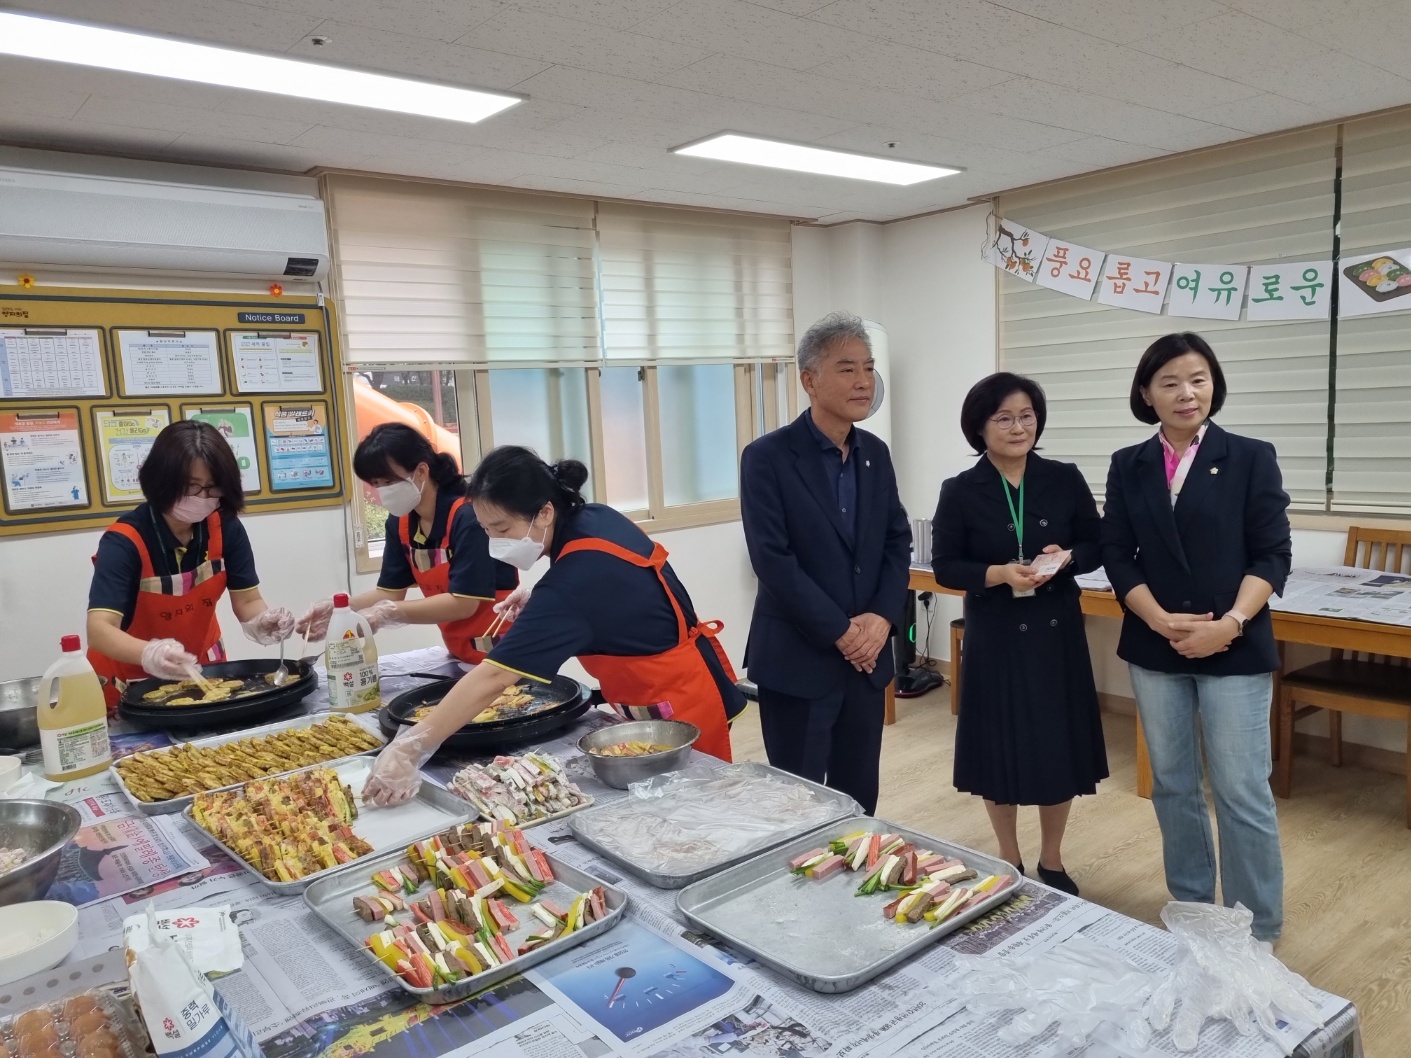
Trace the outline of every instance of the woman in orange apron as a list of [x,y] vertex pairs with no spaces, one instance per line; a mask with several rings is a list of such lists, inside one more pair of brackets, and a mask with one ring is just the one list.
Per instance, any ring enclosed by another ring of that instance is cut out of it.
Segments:
[[490,452],[471,476],[468,493],[489,539],[490,555],[527,571],[544,554],[550,563],[507,633],[422,722],[405,729],[379,757],[363,795],[382,805],[412,797],[420,782],[418,770],[438,746],[516,681],[548,682],[572,656],[599,681],[602,697],[626,714],[670,717],[690,722],[702,731],[695,748],[725,761],[731,760],[728,720],[744,708],[733,669],[717,639],[722,623],[699,621],[686,591],[667,562],[667,552],[624,516],[608,506],[586,503],[580,491],[588,475],[582,463],[570,460],[548,465],[528,449],[508,445]]
[[[477,522],[455,457],[434,450],[425,436],[403,423],[389,423],[376,426],[357,448],[354,457],[355,474],[375,492],[379,504],[388,512],[381,570],[377,586],[350,599],[351,606],[360,612],[373,631],[410,624],[437,624],[449,653],[462,661],[480,662],[485,654],[474,647],[475,638],[483,635],[496,617],[491,605],[508,597],[519,582],[515,568],[490,559],[487,536]],[[314,640],[324,638],[333,607],[331,599],[317,603],[296,622],[296,630]],[[423,599],[407,601],[406,594],[413,585],[420,589]]]
[[222,594],[229,589],[232,608],[247,637],[263,645],[275,644],[293,632],[294,619],[288,609],[268,607],[261,595],[249,540],[237,515],[245,506],[239,467],[230,446],[215,426],[195,420],[173,423],[160,432],[139,471],[138,482],[146,501],[122,516],[101,536],[95,556],[87,622],[89,659],[101,678],[110,711],[115,707],[127,682],[149,676],[181,681],[202,664],[226,659],[215,609]]

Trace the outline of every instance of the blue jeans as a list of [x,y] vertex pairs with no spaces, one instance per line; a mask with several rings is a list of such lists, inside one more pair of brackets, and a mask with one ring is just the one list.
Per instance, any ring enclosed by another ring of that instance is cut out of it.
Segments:
[[[1130,672],[1154,775],[1153,804],[1161,831],[1167,887],[1175,900],[1214,903],[1216,864],[1202,775],[1208,768],[1219,832],[1219,863],[1223,901],[1228,907],[1240,902],[1253,912],[1253,935],[1260,940],[1277,940],[1282,928],[1283,870],[1275,804],[1268,780],[1271,771],[1270,712],[1273,679],[1271,674],[1218,676],[1161,673],[1130,665]],[[1202,732],[1205,768],[1201,758]]]

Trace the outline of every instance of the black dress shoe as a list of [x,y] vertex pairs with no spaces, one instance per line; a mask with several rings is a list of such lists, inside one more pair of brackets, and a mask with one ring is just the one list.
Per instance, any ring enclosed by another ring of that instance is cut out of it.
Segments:
[[1017,871],[1017,875],[1021,878],[1025,875],[1025,869],[1021,860],[1019,863],[1013,865]]
[[1052,887],[1073,896],[1079,896],[1079,888],[1070,876],[1063,870],[1048,870],[1040,864],[1037,869],[1041,880]]

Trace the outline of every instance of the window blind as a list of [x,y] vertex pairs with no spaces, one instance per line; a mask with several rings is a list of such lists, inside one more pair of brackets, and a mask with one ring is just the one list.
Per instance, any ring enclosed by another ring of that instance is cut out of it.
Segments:
[[[1149,437],[1153,429],[1134,420],[1127,405],[1133,370],[1143,350],[1159,335],[1187,329],[1202,334],[1218,355],[1229,385],[1229,397],[1217,421],[1229,430],[1268,440],[1277,446],[1284,481],[1296,507],[1323,509],[1326,503],[1329,324],[1325,321],[1229,322],[1149,314],[1087,302],[998,272],[1001,367],[1036,379],[1048,397],[1048,423],[1041,443],[1047,456],[1077,463],[1101,501],[1111,452]],[[1336,129],[1325,127],[1065,181],[1003,196],[998,213],[1046,233],[1104,251],[1182,263],[1250,263],[1329,259],[1332,247]]]
[[658,207],[601,202],[598,213],[604,355],[610,362],[709,362],[791,358],[793,351],[790,227],[788,221]]
[[[1340,509],[1395,510],[1404,513],[1411,504],[1411,327],[1411,319],[1404,312],[1341,319],[1337,337],[1333,500]],[[1346,122],[1343,129],[1341,248],[1343,259],[1378,250],[1411,247],[1411,113],[1401,113]]]
[[344,359],[349,365],[564,365],[596,362],[600,354],[594,263],[593,201],[587,200],[335,175],[324,178],[333,240],[334,280],[343,315]]

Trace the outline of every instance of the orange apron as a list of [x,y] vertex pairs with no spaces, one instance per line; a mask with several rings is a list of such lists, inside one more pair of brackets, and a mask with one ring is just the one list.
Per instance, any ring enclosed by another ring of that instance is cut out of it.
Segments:
[[707,636],[729,681],[735,682],[734,669],[715,636],[725,627],[720,621],[701,622],[689,629],[682,608],[662,574],[668,552],[656,542],[651,556],[645,558],[612,542],[597,538],[584,538],[569,542],[561,549],[559,558],[577,551],[597,551],[614,556],[639,568],[653,568],[672,607],[678,623],[679,644],[662,653],[644,656],[581,655],[578,660],[599,683],[605,700],[626,705],[648,705],[669,700],[673,717],[696,725],[702,731],[694,748],[728,762],[732,759],[725,703],[715,679],[696,643],[700,636]]
[[[204,664],[226,660],[215,607],[226,587],[227,577],[223,560],[223,540],[220,511],[216,511],[205,522],[209,540],[206,557],[194,570],[158,577],[141,533],[129,524],[118,522],[108,528],[133,542],[141,561],[141,576],[133,618],[125,632],[141,640],[175,639]],[[141,666],[120,662],[90,649],[87,657],[100,678],[109,710],[114,710],[128,682],[149,677]]]
[[[453,524],[458,511],[468,501],[462,496],[454,501],[447,513],[444,535],[439,548],[419,549],[411,547],[409,517],[399,519],[399,536],[415,581],[423,596],[428,598],[449,592],[451,565],[451,536]],[[486,632],[496,616],[491,605],[482,604],[471,617],[438,625],[448,651],[462,661],[477,663],[484,660],[485,653],[474,648],[473,641]],[[513,589],[496,589],[494,599],[502,602]]]

